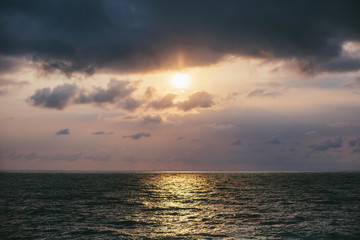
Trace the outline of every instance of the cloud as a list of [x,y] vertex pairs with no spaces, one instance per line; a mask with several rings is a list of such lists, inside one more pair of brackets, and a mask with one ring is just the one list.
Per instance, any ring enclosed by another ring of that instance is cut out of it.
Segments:
[[77,92],[78,91],[78,87],[77,86],[73,84],[69,84],[65,83],[65,84],[55,87],[52,91],[50,88],[45,88],[36,90],[35,94],[30,97],[29,97],[27,101],[31,103],[34,106],[38,106],[48,108],[54,108],[60,110],[64,109],[70,102]]
[[214,105],[213,98],[214,97],[210,94],[204,91],[200,91],[202,92],[196,92],[189,96],[188,100],[181,102],[176,104],[177,108],[183,110],[183,111],[187,111],[191,110],[195,108],[209,108]]
[[121,108],[126,110],[132,112],[139,108],[143,103],[143,100],[136,99],[132,97],[128,97],[121,101],[118,106]]
[[151,107],[155,109],[160,110],[173,107],[174,105],[173,101],[176,97],[178,95],[170,93],[161,98],[150,102],[149,105],[149,107]]
[[146,88],[144,95],[146,99],[151,99],[155,96],[156,90],[154,87],[150,86]]
[[240,94],[241,93],[235,92],[231,92],[233,93],[229,93],[225,96],[227,97],[223,97],[222,100],[227,101],[235,101],[236,99]]
[[267,143],[272,144],[283,144],[278,137],[273,137],[271,140],[267,141]]
[[349,141],[348,144],[349,142],[349,146],[354,147],[358,144],[356,143],[360,143],[360,138],[356,139],[354,139]]
[[177,95],[170,93],[164,96],[154,100],[152,100],[154,92],[154,88],[148,88],[146,91],[148,96],[142,99],[135,99],[132,95],[137,89],[137,85],[140,81],[133,81],[111,79],[108,84],[107,88],[99,87],[94,87],[91,89],[80,88],[74,84],[65,84],[57,86],[54,89],[46,88],[36,90],[34,94],[27,99],[27,101],[34,106],[37,106],[47,108],[53,108],[58,110],[62,110],[70,105],[85,104],[94,104],[100,106],[104,104],[109,104],[126,110],[131,112],[134,111],[143,105],[157,110],[161,110],[174,107],[184,111],[188,111],[197,108],[208,108],[214,105],[213,96],[205,91],[196,92],[189,96],[187,100],[176,103],[173,102]]
[[332,128],[341,128],[345,127],[350,126],[350,122],[348,121],[340,121],[336,122],[328,123],[327,125]]
[[85,160],[89,160],[103,162],[109,161],[111,159],[112,155],[103,150],[100,151],[94,154],[85,154],[81,152],[63,153],[58,153],[50,155],[40,155],[37,153],[33,152],[25,155],[18,153],[13,152],[8,155],[8,158],[11,160],[17,161],[22,159],[28,161],[36,160],[47,161],[68,161],[73,162],[81,159]]
[[154,116],[148,115],[147,115],[143,117],[142,122],[146,124],[158,124],[162,122],[163,120],[161,116],[159,115]]
[[147,137],[151,137],[151,134],[149,133],[143,132],[139,132],[139,133],[131,135],[125,136],[122,137],[125,138],[130,138],[134,140],[138,140],[144,137],[149,138]]
[[0,96],[8,93],[14,89],[14,88],[18,88],[27,85],[29,85],[29,82],[27,81],[19,81],[12,79],[1,79],[0,77]]
[[90,90],[84,88],[80,89],[76,84],[66,84],[60,85],[51,90],[50,88],[37,89],[35,93],[26,100],[33,105],[48,108],[54,108],[58,110],[61,110],[71,104],[114,104],[128,111],[132,111],[140,107],[143,102],[141,100],[137,100],[131,97],[131,95],[137,88],[138,81],[133,82],[126,80],[122,80],[110,79],[107,88],[98,87],[94,87]]
[[275,3],[267,1],[231,1],[221,2],[209,0],[169,2],[165,0],[154,3],[147,1],[63,1],[59,0],[49,1],[34,0],[30,2],[15,0],[1,2],[0,55],[21,57],[29,56],[46,71],[60,71],[69,76],[77,71],[89,74],[100,68],[124,72],[137,72],[212,64],[222,60],[228,56],[245,56],[269,59],[297,59],[310,64],[304,64],[303,71],[319,70],[324,71],[344,71],[359,70],[359,62],[341,56],[343,43],[347,41],[355,41],[360,39],[360,17],[358,13],[359,5],[358,1],[304,1],[292,2],[281,0]]
[[68,128],[64,128],[66,129],[61,129],[55,133],[57,134],[55,135],[70,135],[70,132]]
[[72,161],[70,162],[76,161],[82,158],[82,153],[69,153],[71,154],[59,153],[61,154],[56,154],[47,158],[48,160],[57,161]]
[[[0,73],[3,74],[10,73],[17,69],[22,63],[21,59],[17,59],[16,57],[12,57],[6,56],[0,54]],[[1,46],[1,41],[0,44]]]
[[8,157],[9,159],[13,161],[17,161],[23,158],[23,154],[17,153],[18,152],[13,152],[9,154]]
[[88,160],[96,161],[101,162],[106,162],[110,160],[112,156],[111,154],[105,153],[96,153],[98,154],[91,155],[87,155],[83,156],[83,159]]
[[84,89],[80,94],[74,101],[77,104],[96,103],[100,104],[105,103],[113,103],[119,100],[119,99],[123,99],[131,95],[136,89],[136,83],[126,80],[122,80],[110,79],[109,83],[107,88],[95,87],[92,91],[87,93]]
[[[46,72],[51,73],[56,71],[56,70],[68,77],[70,78],[75,72],[83,72],[88,75],[92,75],[95,71],[95,67],[92,65],[83,64],[76,62],[74,63],[57,60],[54,61],[46,62],[43,62],[42,69]],[[36,57],[35,60],[36,62]]]
[[26,160],[29,161],[33,160],[37,158],[37,154],[34,152],[31,153],[24,156],[25,161]]
[[360,88],[360,77],[356,77],[358,78],[354,78],[347,81],[343,86],[347,88],[354,89]]
[[340,148],[342,147],[343,139],[342,137],[339,137],[333,140],[335,141],[330,140],[332,139],[328,139],[322,143],[318,145],[313,146],[314,149],[318,151],[325,151],[331,148]]
[[96,132],[92,132],[92,135],[111,135],[115,132],[106,132],[102,131],[98,131]]
[[252,91],[246,96],[250,98],[251,97],[275,97],[281,94],[279,91],[270,91],[263,89],[256,89]]

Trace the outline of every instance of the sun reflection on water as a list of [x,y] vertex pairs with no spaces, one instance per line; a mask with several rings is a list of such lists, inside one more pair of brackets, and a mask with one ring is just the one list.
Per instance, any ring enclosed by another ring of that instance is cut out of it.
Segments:
[[185,237],[190,234],[213,234],[216,230],[213,224],[209,224],[217,213],[217,206],[216,202],[209,202],[209,199],[214,199],[217,194],[216,188],[214,186],[214,182],[210,179],[199,174],[161,174],[157,175],[152,175],[151,177],[144,179],[144,184],[148,191],[148,196],[144,198],[142,203],[152,215],[152,219],[159,222],[158,233],[168,233],[170,237],[178,236],[180,235]]

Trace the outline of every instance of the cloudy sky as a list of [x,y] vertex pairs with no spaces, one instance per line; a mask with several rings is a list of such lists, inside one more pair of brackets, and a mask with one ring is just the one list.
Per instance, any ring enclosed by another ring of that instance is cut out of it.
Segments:
[[117,1],[113,0],[95,1],[31,1],[3,0],[0,7],[0,170],[320,170],[360,170],[360,24],[360,1],[268,1],[264,0],[242,1],[160,1]]

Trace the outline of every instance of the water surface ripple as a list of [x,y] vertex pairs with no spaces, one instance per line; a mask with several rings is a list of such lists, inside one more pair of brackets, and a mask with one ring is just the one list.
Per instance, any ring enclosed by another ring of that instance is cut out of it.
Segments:
[[360,239],[360,173],[173,173],[158,173],[0,173],[0,239]]

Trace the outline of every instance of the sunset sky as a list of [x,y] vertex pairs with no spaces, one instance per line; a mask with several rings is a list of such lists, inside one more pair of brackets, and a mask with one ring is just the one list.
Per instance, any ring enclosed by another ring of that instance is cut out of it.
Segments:
[[360,170],[360,1],[255,1],[159,1],[117,1],[113,0],[95,1],[28,1],[6,0],[0,2],[0,170],[243,170],[247,171],[280,170]]

